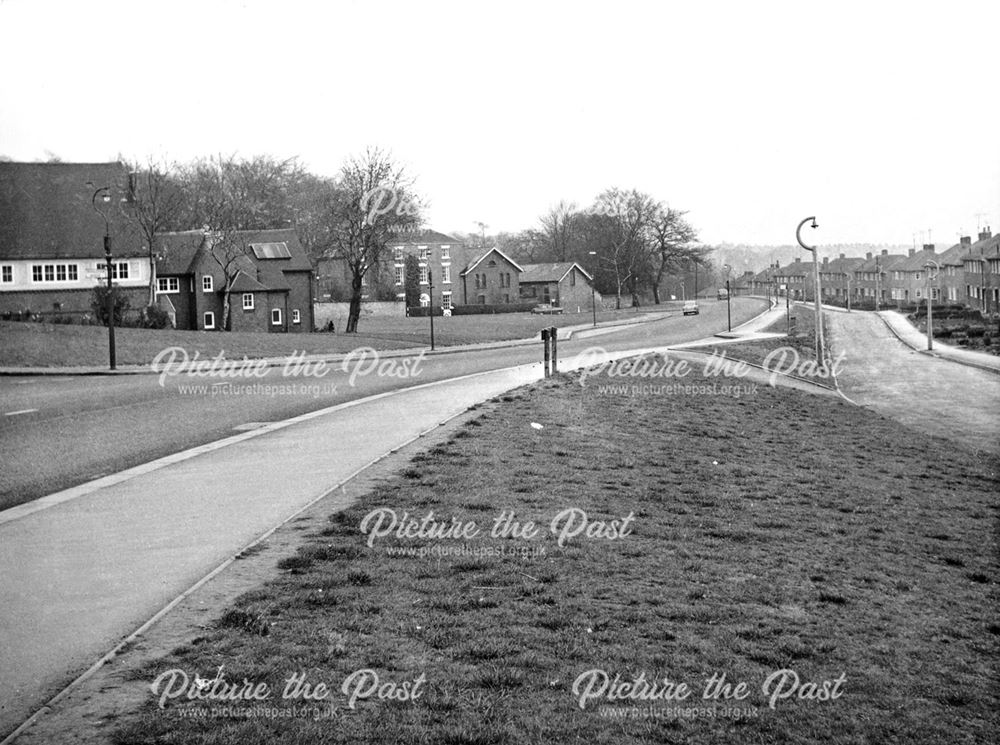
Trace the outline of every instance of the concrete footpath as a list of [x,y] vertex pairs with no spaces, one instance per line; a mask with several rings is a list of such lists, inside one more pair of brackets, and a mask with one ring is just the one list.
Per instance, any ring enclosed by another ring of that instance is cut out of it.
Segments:
[[927,341],[926,334],[921,332],[910,323],[904,315],[896,311],[882,311],[877,313],[895,336],[906,345],[915,350],[930,356],[936,357],[982,369],[1000,373],[1000,356],[958,348],[934,339],[932,350],[927,350]]

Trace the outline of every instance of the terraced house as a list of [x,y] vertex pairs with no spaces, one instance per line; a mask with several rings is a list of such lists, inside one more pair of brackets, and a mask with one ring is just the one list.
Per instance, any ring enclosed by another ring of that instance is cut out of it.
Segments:
[[933,300],[940,300],[939,286],[937,282],[929,283],[927,266],[931,264],[931,277],[936,271],[930,261],[939,262],[939,257],[934,253],[935,244],[925,244],[919,253],[915,248],[909,250],[908,255],[893,263],[889,273],[888,282],[890,299],[898,305],[920,304],[930,293]]

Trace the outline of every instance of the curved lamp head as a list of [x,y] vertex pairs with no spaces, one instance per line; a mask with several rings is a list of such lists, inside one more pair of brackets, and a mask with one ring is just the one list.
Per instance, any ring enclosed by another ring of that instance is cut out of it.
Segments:
[[814,229],[818,227],[815,216],[811,216],[806,218],[800,222],[796,230],[796,239],[800,246],[804,249],[815,253],[816,249],[815,247],[810,247],[804,243],[801,237],[801,229],[806,223],[811,221],[811,225],[810,227]]

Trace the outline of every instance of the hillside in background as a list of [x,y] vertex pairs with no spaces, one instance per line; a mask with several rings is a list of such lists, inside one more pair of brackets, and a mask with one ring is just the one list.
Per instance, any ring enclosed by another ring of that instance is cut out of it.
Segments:
[[[796,245],[752,245],[723,243],[717,246],[713,255],[713,260],[716,265],[728,264],[733,267],[734,274],[739,274],[747,270],[760,271],[770,263],[777,262],[783,266],[798,257],[804,260],[811,260],[811,254]],[[880,244],[835,244],[818,246],[820,259],[825,256],[836,258],[842,253],[849,257],[863,257],[869,252],[875,254],[885,249],[894,254],[906,254],[912,246]],[[937,246],[936,250],[940,252],[953,244]]]

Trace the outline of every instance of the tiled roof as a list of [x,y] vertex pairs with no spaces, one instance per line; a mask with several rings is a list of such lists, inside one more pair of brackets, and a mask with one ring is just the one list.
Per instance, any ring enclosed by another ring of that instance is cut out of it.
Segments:
[[258,292],[263,292],[270,289],[245,272],[241,270],[237,275],[230,290],[231,293]]
[[851,274],[865,261],[863,258],[855,257],[846,257],[842,258],[838,257],[829,261],[824,265],[821,264],[820,271],[822,272],[838,274]]
[[491,248],[483,253],[472,258],[466,268],[460,273],[464,275],[471,271],[482,261],[493,252],[498,254],[520,272],[524,269],[512,259],[497,248]]
[[811,262],[807,263],[802,261],[794,261],[786,265],[775,269],[774,272],[774,276],[794,276],[806,274],[808,270],[811,271]]
[[103,256],[104,219],[94,211],[91,199],[96,188],[110,185],[112,202],[97,205],[107,209],[114,256],[142,256],[145,252],[144,243],[139,233],[121,211],[122,187],[127,176],[121,163],[32,163],[0,162],[0,257],[10,259],[55,258],[90,258]]
[[394,246],[418,244],[422,245],[430,244],[461,245],[462,241],[449,235],[432,230],[422,230],[424,231],[409,232],[401,233],[396,237],[387,241],[386,245],[390,246]]
[[892,271],[902,271],[911,272],[922,271],[928,260],[934,260],[940,264],[940,256],[932,250],[923,250],[915,252],[912,256],[906,256],[902,261],[898,262],[892,266]]
[[559,282],[575,267],[579,269],[589,281],[593,278],[577,262],[560,262],[558,263],[536,264],[525,264],[521,267],[523,272],[519,280],[521,284],[537,282]]
[[854,270],[858,272],[868,273],[875,272],[877,267],[880,267],[882,271],[890,270],[895,268],[895,264],[908,257],[901,254],[892,254],[884,255],[880,254],[867,259]]
[[204,234],[200,229],[191,231],[162,233],[157,234],[157,274],[161,276],[189,274],[193,272],[192,265],[196,255],[203,242]]

